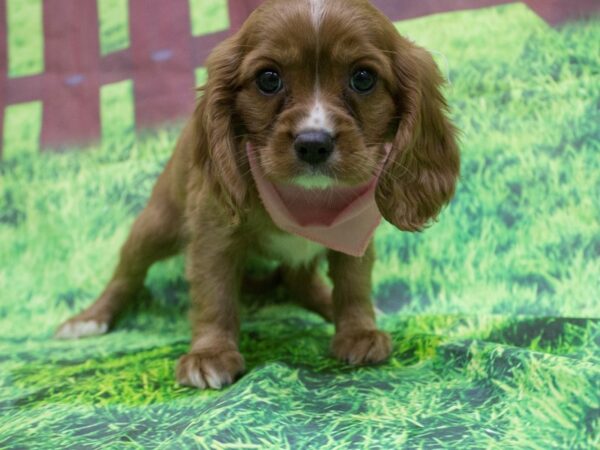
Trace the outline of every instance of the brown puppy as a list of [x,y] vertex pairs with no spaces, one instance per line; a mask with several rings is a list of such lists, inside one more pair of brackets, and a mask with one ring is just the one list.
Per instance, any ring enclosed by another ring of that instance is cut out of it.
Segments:
[[[305,306],[333,320],[336,329],[331,348],[335,357],[353,364],[376,363],[388,357],[391,351],[389,335],[377,330],[370,295],[374,254],[372,242],[363,257],[355,257],[280,230],[262,204],[250,167],[247,144],[255,151],[257,163],[268,180],[303,186],[356,186],[369,181],[385,163],[376,184],[375,200],[382,216],[401,230],[420,231],[452,197],[459,171],[459,157],[454,128],[445,115],[446,105],[439,89],[443,79],[429,54],[400,36],[388,19],[366,0],[268,0],[252,14],[240,31],[217,47],[207,61],[209,77],[194,114],[184,130],[170,160],[154,188],[149,203],[137,219],[121,252],[121,259],[108,286],[93,305],[58,328],[57,337],[74,338],[106,332],[124,306],[140,289],[152,263],[186,249],[193,335],[190,352],[179,360],[176,373],[179,383],[203,388],[219,388],[232,382],[245,366],[238,348],[239,321],[236,307],[247,254],[257,254],[281,261],[282,278]],[[316,272],[318,260],[326,255],[334,288],[331,294]]]

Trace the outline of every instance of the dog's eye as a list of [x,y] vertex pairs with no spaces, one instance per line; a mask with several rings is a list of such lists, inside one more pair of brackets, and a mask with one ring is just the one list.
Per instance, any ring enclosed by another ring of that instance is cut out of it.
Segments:
[[350,83],[351,88],[355,91],[359,93],[364,94],[369,92],[373,90],[377,81],[377,75],[373,72],[367,69],[360,69],[355,71],[351,78]]
[[258,87],[263,94],[269,95],[273,95],[280,91],[283,87],[283,83],[279,73],[273,70],[266,70],[259,73],[257,77],[257,83]]

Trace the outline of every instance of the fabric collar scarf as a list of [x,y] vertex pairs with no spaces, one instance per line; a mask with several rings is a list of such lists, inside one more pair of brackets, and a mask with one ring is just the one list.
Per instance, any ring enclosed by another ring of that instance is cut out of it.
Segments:
[[[265,177],[252,145],[248,143],[247,150],[251,170],[262,202],[273,221],[281,229],[318,243],[336,251],[358,257],[363,256],[376,229],[380,223],[381,216],[375,201],[375,192],[378,180],[385,161],[381,165],[377,174],[367,183],[354,187],[340,187],[321,189],[308,189],[289,184],[273,183]],[[386,150],[388,155],[392,145],[386,145]]]

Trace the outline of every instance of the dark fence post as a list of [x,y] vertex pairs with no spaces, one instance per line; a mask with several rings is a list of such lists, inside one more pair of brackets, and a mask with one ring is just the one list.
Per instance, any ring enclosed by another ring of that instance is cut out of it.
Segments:
[[47,148],[54,148],[81,144],[96,140],[100,137],[99,87],[99,75],[98,71],[100,54],[99,44],[98,19],[96,0],[44,0],[43,10],[45,45],[45,72],[43,80],[43,102],[42,145]]
[[131,55],[133,67],[136,125],[138,129],[150,127],[189,115],[193,109],[195,99],[194,84],[194,68],[192,64],[190,12],[188,0],[130,0]]
[[6,0],[0,0],[0,160],[2,159],[3,149],[4,112],[7,103],[6,98],[8,64],[7,55],[7,25]]

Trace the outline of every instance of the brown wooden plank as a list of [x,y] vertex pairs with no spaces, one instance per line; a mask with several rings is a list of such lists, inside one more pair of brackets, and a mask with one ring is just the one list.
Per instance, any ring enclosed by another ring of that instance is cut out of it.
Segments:
[[130,0],[131,55],[132,55],[136,121],[138,129],[156,125],[189,115],[193,109],[195,99],[194,86],[194,69],[191,56],[191,28],[188,0]]
[[0,160],[2,159],[3,149],[4,113],[7,103],[6,99],[7,79],[8,68],[7,51],[7,25],[6,0],[0,0]]
[[98,70],[100,58],[97,8],[95,0],[43,0],[45,47],[45,65],[46,71],[43,78],[43,101],[42,146],[56,148],[87,143],[100,137],[99,86]]

